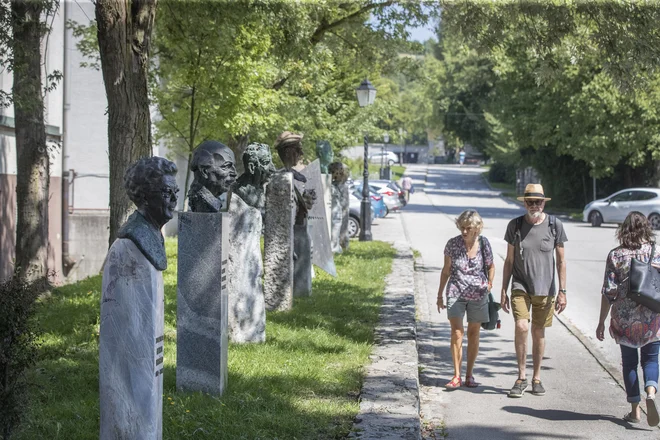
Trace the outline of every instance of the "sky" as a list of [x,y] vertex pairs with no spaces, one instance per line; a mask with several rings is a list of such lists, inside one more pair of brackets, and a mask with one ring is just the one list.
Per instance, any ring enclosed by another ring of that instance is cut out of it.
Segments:
[[415,41],[424,42],[430,38],[433,38],[437,40],[437,37],[434,30],[433,25],[429,25],[425,27],[409,28],[411,35],[410,39]]

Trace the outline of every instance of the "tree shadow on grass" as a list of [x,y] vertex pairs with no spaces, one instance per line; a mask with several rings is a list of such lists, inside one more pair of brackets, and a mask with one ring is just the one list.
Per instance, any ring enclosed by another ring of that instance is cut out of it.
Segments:
[[[267,323],[272,322],[292,328],[310,329],[317,328],[322,328],[327,331],[360,343],[371,343],[373,339],[373,333],[374,327],[377,322],[383,294],[376,289],[359,288],[352,284],[328,280],[315,280],[313,292],[313,296],[309,298],[295,298],[295,309],[284,312],[268,312],[267,317]],[[339,308],[338,304],[343,304]]]

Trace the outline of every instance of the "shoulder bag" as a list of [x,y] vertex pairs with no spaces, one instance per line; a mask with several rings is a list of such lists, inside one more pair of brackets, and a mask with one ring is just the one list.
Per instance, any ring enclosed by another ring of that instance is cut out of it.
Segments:
[[[495,302],[492,293],[488,291],[488,305],[489,321],[481,324],[481,327],[486,330],[491,330],[499,328],[500,323],[498,310],[502,307],[499,303]],[[480,236],[479,237],[481,252],[483,269],[487,279],[488,279],[488,267],[486,266],[484,246],[484,239]]]
[[631,258],[629,277],[629,288],[628,297],[635,302],[644,306],[657,313],[660,313],[660,271],[651,265],[654,256],[655,244],[653,241],[648,263],[643,262],[634,257]]

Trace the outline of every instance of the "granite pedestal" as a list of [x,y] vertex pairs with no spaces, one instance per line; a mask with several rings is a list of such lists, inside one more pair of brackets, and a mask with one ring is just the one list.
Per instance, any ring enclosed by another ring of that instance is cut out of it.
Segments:
[[349,246],[348,222],[349,218],[349,207],[350,203],[348,187],[345,183],[338,185],[339,192],[339,196],[340,204],[342,212],[342,220],[340,230],[340,245],[343,250],[347,250]]
[[306,222],[304,225],[294,225],[294,251],[295,255],[294,268],[294,277],[293,296],[311,296],[312,292],[312,240],[308,231],[308,226]]
[[228,271],[229,293],[229,337],[232,342],[241,343],[257,343],[265,341],[265,327],[266,323],[265,304],[262,281],[263,271],[262,255],[260,245],[260,241],[262,229],[262,216],[259,210],[246,204],[237,194],[232,194],[229,211],[229,256]]
[[331,236],[330,232],[332,229],[332,187],[333,189],[332,180],[332,175],[327,173],[321,175],[321,179],[323,191],[323,198],[325,207],[328,235]]
[[333,253],[342,253],[342,248],[340,244],[340,239],[343,217],[343,213],[341,203],[341,197],[340,190],[337,185],[332,185],[332,191],[331,195],[332,199],[331,222],[331,248]]
[[177,296],[177,366],[176,387],[182,391],[202,391],[210,394],[221,395],[225,389],[227,378],[228,314],[228,285],[227,281],[228,251],[228,217],[226,213],[202,213],[186,212],[179,214],[178,229],[178,273]]
[[108,251],[104,266],[100,312],[99,351],[100,435],[101,440],[132,439],[162,440],[163,359],[164,293],[162,273],[156,269],[130,239],[118,238]]
[[293,228],[295,220],[295,211],[293,202],[294,190],[292,172],[278,172],[273,175],[267,187],[264,226],[264,295],[267,310],[287,310],[292,307],[293,289]]

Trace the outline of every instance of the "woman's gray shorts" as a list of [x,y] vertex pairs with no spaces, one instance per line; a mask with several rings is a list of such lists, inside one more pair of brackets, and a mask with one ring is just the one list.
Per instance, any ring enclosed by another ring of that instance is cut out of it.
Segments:
[[467,310],[467,319],[468,323],[481,323],[489,321],[488,300],[487,294],[481,301],[470,301],[459,298],[448,298],[447,303],[447,312],[448,318],[463,318]]

